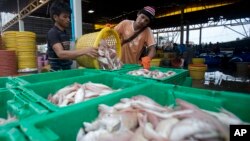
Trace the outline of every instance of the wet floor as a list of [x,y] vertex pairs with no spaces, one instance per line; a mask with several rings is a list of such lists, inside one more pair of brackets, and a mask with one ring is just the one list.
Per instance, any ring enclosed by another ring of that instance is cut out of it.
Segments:
[[208,84],[210,85],[205,85],[204,82],[204,80],[194,80],[193,78],[192,83],[192,87],[197,88],[213,90],[224,91],[236,92],[250,94],[250,83],[242,82],[223,81],[222,81],[220,85],[215,85],[212,83]]

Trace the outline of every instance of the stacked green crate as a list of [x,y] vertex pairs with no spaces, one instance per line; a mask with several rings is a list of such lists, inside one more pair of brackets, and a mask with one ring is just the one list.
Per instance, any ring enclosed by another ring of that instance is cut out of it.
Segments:
[[[214,111],[218,111],[217,108],[221,107],[231,111],[238,116],[243,120],[249,122],[250,120],[250,116],[248,108],[250,105],[250,96],[248,95],[239,94],[235,93],[233,97],[229,98],[227,94],[220,95],[220,92],[214,91],[202,90],[193,88],[181,87],[177,87],[173,85],[164,84],[156,83],[147,83],[129,89],[125,91],[122,91],[116,94],[106,96],[89,102],[84,105],[79,105],[70,108],[66,108],[51,114],[46,117],[42,117],[28,122],[23,122],[22,125],[28,138],[41,141],[56,141],[60,140],[63,141],[76,140],[77,133],[82,126],[82,122],[91,122],[97,118],[98,114],[98,104],[105,104],[111,106],[119,102],[123,98],[130,98],[137,95],[144,95],[151,98],[161,105],[175,105],[175,99],[179,98],[195,104],[199,107],[208,110]],[[241,105],[240,108],[236,104],[228,105],[231,100],[235,100]]]
[[[51,110],[56,111],[60,109],[61,108],[47,100],[49,94],[54,94],[63,87],[71,85],[75,83],[79,83],[81,84],[89,82],[96,83],[100,83],[108,86],[115,90],[117,89],[121,89],[121,91],[125,91],[128,88],[132,87],[136,87],[140,84],[145,83],[149,83],[134,77],[126,76],[122,76],[112,73],[106,73],[104,72],[99,74],[87,76],[75,77],[70,78],[51,81],[43,82],[32,84],[28,84],[18,87],[24,91],[26,93],[22,95],[25,97],[30,97],[34,98],[37,102],[47,107]],[[92,100],[88,100],[87,102],[91,101]],[[81,102],[80,104],[86,102]],[[78,105],[77,104],[73,104],[76,105]]]
[[[174,71],[173,72],[177,73],[171,76],[159,79],[155,78],[152,78],[140,76],[136,76],[134,77],[144,78],[142,79],[147,79],[147,80],[149,79],[164,83],[173,84],[180,85],[178,84],[183,84],[183,83],[186,79],[186,78],[188,75],[188,70],[184,69],[167,68],[158,67],[152,66],[150,69],[150,71],[158,70],[162,72]],[[126,74],[130,71],[132,71],[142,69],[142,67],[137,67],[133,68],[130,68],[118,71],[116,72],[123,75],[128,75],[130,74]]]
[[98,70],[90,69],[74,69],[70,70],[66,70],[54,72],[50,72],[44,73],[34,74],[21,76],[15,77],[13,78],[16,83],[16,85],[23,85],[31,83],[47,82],[47,81],[63,79],[67,78],[76,77],[92,75],[102,73]]

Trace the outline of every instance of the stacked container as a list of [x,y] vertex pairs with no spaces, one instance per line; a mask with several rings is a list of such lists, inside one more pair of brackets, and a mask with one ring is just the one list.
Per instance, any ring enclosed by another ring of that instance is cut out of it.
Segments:
[[18,32],[17,35],[17,42],[18,60],[18,68],[21,73],[22,71],[23,70],[28,69],[33,70],[37,70],[37,60],[36,49],[36,34],[32,32],[25,31],[23,32]]
[[15,51],[7,50],[0,50],[0,76],[10,76],[17,75],[17,60],[16,53]]
[[3,33],[3,37],[4,47],[6,50],[12,50],[16,51],[16,37],[17,31],[7,31]]
[[190,74],[190,76],[194,79],[204,79],[204,76],[207,69],[207,65],[205,63],[204,65],[205,59],[203,58],[192,58],[192,60],[193,64],[189,64],[188,67]]
[[0,50],[3,49],[2,35],[0,33]]

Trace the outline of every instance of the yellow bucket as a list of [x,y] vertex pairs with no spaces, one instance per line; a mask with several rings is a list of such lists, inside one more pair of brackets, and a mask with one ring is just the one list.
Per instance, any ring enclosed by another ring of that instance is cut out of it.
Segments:
[[204,58],[192,58],[192,63],[195,64],[204,64],[205,60]]
[[[93,47],[97,48],[98,47],[101,40],[104,39],[110,46],[115,45],[116,47],[116,52],[118,57],[121,58],[121,44],[118,33],[113,29],[112,29],[109,27],[105,27],[100,31],[87,34],[84,35],[79,38],[76,43],[76,49],[80,49],[88,47]],[[97,59],[84,55],[79,57],[76,60],[79,65],[85,67],[90,68],[94,68],[99,69],[99,64]]]
[[153,66],[158,66],[156,67],[160,66],[160,63],[161,59],[159,58],[155,58],[151,60],[150,65]]
[[206,71],[207,69],[207,65],[203,64],[189,64],[188,67],[190,74],[190,76],[194,79],[203,79]]

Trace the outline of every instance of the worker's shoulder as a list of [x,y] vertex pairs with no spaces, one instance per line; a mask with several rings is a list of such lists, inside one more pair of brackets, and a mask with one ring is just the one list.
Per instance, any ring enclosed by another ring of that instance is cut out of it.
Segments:
[[57,32],[57,29],[54,27],[50,28],[50,30],[48,31],[48,35],[49,34]]
[[130,20],[126,19],[120,22],[123,24],[129,24],[133,23],[133,20]]

